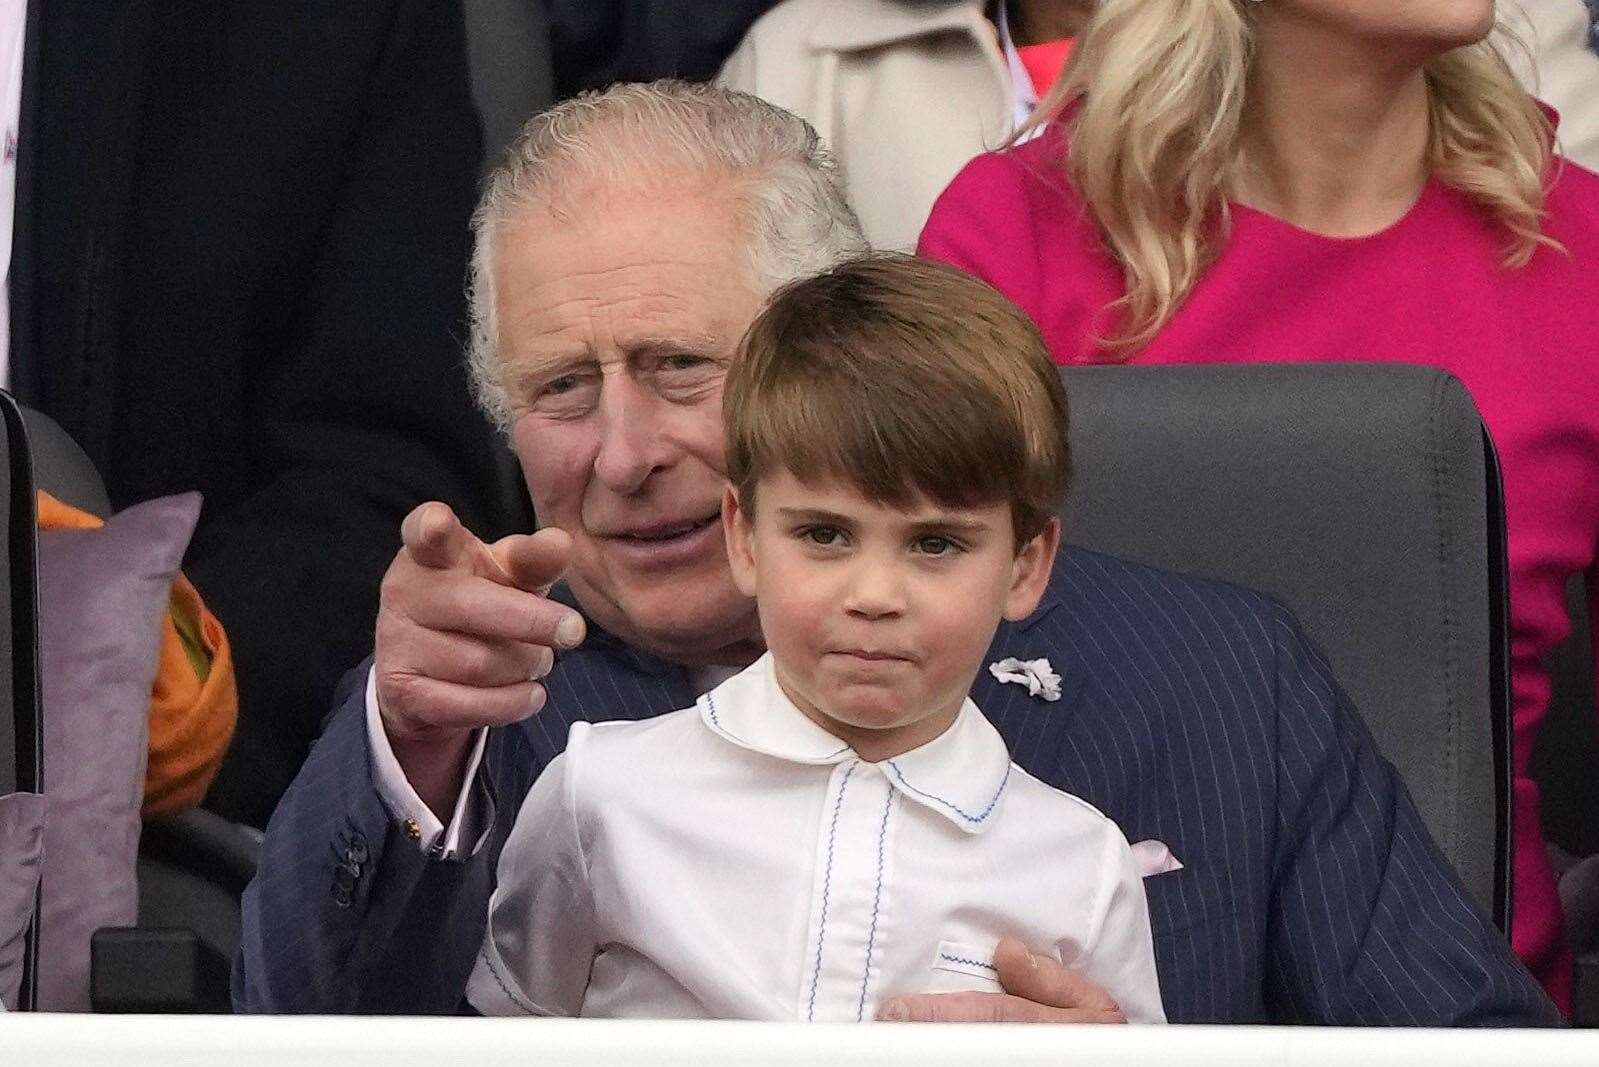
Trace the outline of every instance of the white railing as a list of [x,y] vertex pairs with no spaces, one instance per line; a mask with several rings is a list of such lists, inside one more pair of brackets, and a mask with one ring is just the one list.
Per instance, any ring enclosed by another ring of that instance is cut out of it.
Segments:
[[219,1016],[0,1015],[0,1062],[7,1067],[443,1067],[578,1067],[582,1065],[742,1066],[753,1064],[896,1067],[1058,1064],[1104,1067],[1203,1065],[1207,1067],[1385,1067],[1599,1067],[1599,1032],[1361,1030],[1247,1027],[1094,1027],[877,1025],[839,1026],[750,1023],[623,1022],[394,1017],[238,1018]]

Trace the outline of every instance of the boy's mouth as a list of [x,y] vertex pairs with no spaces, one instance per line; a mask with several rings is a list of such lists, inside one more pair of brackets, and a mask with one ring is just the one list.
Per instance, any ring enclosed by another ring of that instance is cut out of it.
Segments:
[[914,657],[904,651],[892,650],[853,648],[841,648],[832,650],[833,654],[842,656],[868,663],[915,663]]

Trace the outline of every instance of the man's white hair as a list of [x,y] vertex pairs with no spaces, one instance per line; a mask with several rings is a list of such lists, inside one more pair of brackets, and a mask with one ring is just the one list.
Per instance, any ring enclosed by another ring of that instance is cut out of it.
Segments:
[[471,318],[470,363],[475,392],[484,411],[505,432],[513,421],[498,354],[493,268],[494,243],[507,222],[532,203],[549,207],[558,220],[561,193],[600,183],[635,187],[650,181],[721,182],[747,231],[745,248],[753,281],[769,293],[789,281],[815,274],[868,249],[857,218],[847,203],[835,161],[813,128],[803,119],[748,94],[719,87],[666,80],[645,84],[625,84],[575,97],[529,120],[488,178],[472,223],[475,235],[470,284]]

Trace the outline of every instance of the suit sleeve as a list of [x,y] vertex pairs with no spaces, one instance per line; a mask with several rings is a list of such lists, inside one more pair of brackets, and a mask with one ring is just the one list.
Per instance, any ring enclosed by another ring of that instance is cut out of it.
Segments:
[[1311,647],[1285,611],[1275,618],[1278,779],[1277,872],[1268,922],[1265,985],[1268,1012],[1279,1022],[1322,1025],[1556,1025],[1558,1013],[1494,927],[1473,903],[1431,837],[1396,770],[1380,754],[1365,727],[1334,682],[1327,662]]
[[588,866],[578,824],[580,768],[589,731],[581,724],[573,730],[568,749],[535,781],[502,853],[482,945],[467,987],[467,998],[473,1008],[484,1015],[579,1016],[599,938]]
[[281,342],[271,356],[249,367],[248,398],[253,492],[201,524],[186,567],[233,640],[240,694],[238,731],[206,804],[223,814],[261,827],[306,755],[339,674],[369,651],[380,580],[399,545],[399,523],[412,507],[431,498],[447,501],[483,537],[497,537],[507,524],[492,430],[472,406],[463,362],[464,271],[481,144],[471,103],[460,6],[437,0],[397,0],[384,10],[383,44],[366,84],[350,87],[362,100],[346,154],[331,162],[344,176],[296,299],[282,310]]
[[233,1007],[240,1013],[390,1014],[449,1014],[458,1011],[484,928],[505,821],[513,819],[537,766],[515,729],[489,731],[481,770],[471,786],[490,833],[487,845],[464,857],[443,859],[422,852],[385,807],[374,782],[366,727],[364,665],[343,684],[344,698],[267,827],[257,874],[243,895],[241,943],[233,968]]

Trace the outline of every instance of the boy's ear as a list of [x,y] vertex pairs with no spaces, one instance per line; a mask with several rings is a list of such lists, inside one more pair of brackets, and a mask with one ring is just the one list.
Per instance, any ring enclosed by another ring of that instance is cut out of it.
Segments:
[[1019,622],[1034,613],[1048,583],[1061,539],[1061,525],[1058,517],[1051,517],[1040,532],[1023,546],[1016,556],[1011,583],[1004,603],[1003,618],[1013,622]]
[[753,544],[753,517],[743,510],[737,491],[731,484],[724,489],[721,517],[728,558],[735,585],[744,596],[755,597],[755,566]]

